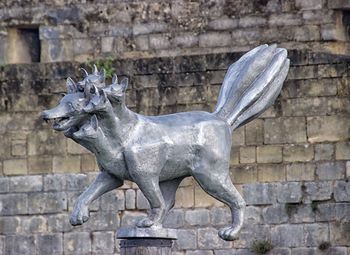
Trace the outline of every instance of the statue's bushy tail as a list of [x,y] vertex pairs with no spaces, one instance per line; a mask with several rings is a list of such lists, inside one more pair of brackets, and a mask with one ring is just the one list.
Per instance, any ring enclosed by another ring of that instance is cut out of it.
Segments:
[[226,120],[231,126],[233,130],[254,119],[270,106],[271,106],[281,91],[282,85],[287,75],[289,67],[289,61],[286,50],[281,48],[276,48],[276,45],[262,45],[245,54],[236,62],[230,66],[225,76],[220,92],[217,104],[215,109],[214,114],[221,118]]

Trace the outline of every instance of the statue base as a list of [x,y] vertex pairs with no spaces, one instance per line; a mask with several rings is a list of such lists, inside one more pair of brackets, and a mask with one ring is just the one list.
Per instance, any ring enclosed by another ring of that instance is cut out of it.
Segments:
[[149,254],[158,254],[171,255],[171,251],[173,240],[177,240],[177,233],[175,229],[170,229],[158,227],[143,228],[131,227],[129,228],[119,228],[116,234],[117,239],[122,239],[120,242],[120,254],[123,255]]

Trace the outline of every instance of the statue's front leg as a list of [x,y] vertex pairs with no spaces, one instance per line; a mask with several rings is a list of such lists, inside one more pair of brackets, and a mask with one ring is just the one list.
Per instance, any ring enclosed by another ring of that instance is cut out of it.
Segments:
[[73,211],[70,217],[70,222],[73,226],[77,225],[81,225],[89,219],[89,205],[96,199],[105,193],[112,190],[117,188],[123,185],[123,181],[119,179],[105,171],[102,171],[97,177],[91,185],[80,195],[78,199],[75,203]]

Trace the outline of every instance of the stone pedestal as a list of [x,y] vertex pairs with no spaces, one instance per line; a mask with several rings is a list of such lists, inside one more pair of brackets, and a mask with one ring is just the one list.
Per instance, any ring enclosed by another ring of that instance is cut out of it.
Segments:
[[155,254],[164,255],[171,255],[171,249],[173,244],[173,240],[177,239],[176,229],[166,229],[158,227],[144,228],[140,228],[134,227],[132,228],[120,228],[117,232],[117,238],[122,239],[120,242],[120,251],[121,255],[151,255]]

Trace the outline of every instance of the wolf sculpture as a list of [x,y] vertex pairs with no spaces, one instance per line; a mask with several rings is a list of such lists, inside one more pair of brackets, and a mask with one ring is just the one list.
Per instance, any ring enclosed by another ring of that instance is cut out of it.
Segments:
[[106,86],[104,70],[98,71],[95,65],[93,73],[89,74],[84,70],[84,79],[76,83],[71,79],[67,79],[67,93],[62,99],[57,107],[43,112],[41,117],[46,121],[53,120],[53,129],[60,131],[95,154],[98,165],[101,171],[94,182],[82,193],[76,202],[70,219],[71,225],[81,225],[89,219],[89,204],[103,194],[123,185],[124,179],[135,182],[149,202],[151,209],[147,217],[137,222],[137,227],[144,228],[161,225],[167,213],[174,206],[176,189],[185,177],[192,176],[208,194],[229,206],[232,214],[232,224],[220,230],[218,235],[225,240],[235,240],[243,223],[245,202],[232,183],[229,174],[229,168],[232,131],[255,118],[271,105],[279,94],[289,68],[289,61],[286,50],[275,46],[261,45],[242,56],[237,62],[230,66],[225,76],[214,112],[194,111],[158,116],[143,116],[128,109],[125,103],[125,94],[128,83],[127,78],[119,82],[115,75],[110,86]]

